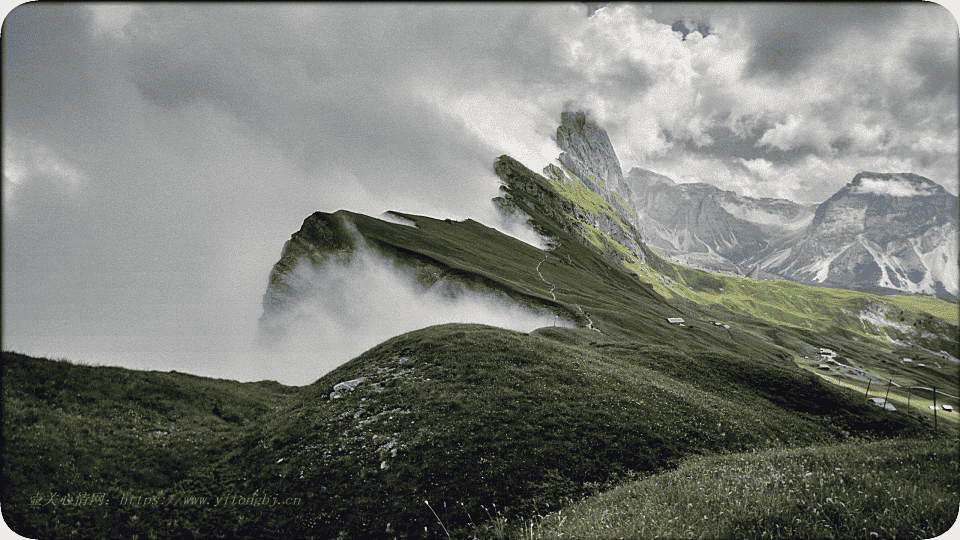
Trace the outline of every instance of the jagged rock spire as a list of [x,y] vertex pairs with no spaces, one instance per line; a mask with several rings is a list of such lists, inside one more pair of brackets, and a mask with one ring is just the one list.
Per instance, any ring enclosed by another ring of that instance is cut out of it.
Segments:
[[565,167],[575,174],[589,187],[595,191],[599,191],[598,186],[610,192],[619,192],[624,179],[619,161],[606,131],[588,117],[584,111],[572,112],[566,111],[561,114],[561,124],[557,130],[557,143],[562,151],[559,160]]

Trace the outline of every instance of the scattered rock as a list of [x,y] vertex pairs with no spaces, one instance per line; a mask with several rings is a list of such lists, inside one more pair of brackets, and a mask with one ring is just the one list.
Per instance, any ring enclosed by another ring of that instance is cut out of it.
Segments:
[[344,393],[348,391],[352,392],[358,385],[367,380],[366,376],[355,379],[341,382],[335,385],[333,391],[330,395],[330,399],[335,399],[343,397]]

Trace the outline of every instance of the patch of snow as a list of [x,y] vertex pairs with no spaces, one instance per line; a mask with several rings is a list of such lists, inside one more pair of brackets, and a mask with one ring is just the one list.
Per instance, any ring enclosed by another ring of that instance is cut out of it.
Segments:
[[958,256],[960,252],[960,240],[955,232],[943,230],[945,241],[940,243],[932,250],[926,253],[922,251],[921,239],[911,239],[911,243],[928,271],[920,285],[924,288],[919,292],[935,293],[935,281],[940,281],[948,292],[956,296],[960,296],[960,268],[957,264]]
[[816,272],[814,280],[823,283],[829,276],[830,266],[834,259],[840,255],[846,249],[846,245],[843,249],[832,255],[805,267],[802,268],[801,271],[808,272]]

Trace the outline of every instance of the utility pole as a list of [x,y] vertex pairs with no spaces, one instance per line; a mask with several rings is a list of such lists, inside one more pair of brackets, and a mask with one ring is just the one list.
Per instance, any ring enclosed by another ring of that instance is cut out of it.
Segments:
[[936,387],[933,387],[933,398],[934,408],[935,428],[935,432],[934,436],[936,437],[938,435],[937,416],[937,409],[936,396],[937,390],[936,392]]

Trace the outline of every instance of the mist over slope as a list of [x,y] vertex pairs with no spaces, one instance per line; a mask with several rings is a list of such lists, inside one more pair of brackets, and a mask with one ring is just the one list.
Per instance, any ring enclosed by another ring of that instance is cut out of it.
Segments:
[[[285,245],[280,260],[274,267],[264,299],[258,340],[266,356],[303,371],[284,374],[285,380],[305,384],[391,336],[444,322],[483,323],[524,332],[552,324],[572,324],[524,290],[517,290],[496,277],[498,259],[503,252],[523,253],[514,270],[535,275],[536,265],[542,259],[537,248],[471,220],[456,222],[390,212],[386,221],[345,211],[330,214],[317,212],[305,220],[302,227]],[[465,265],[463,241],[475,250],[485,245],[485,251],[472,253]],[[474,264],[487,265],[481,272]]]

